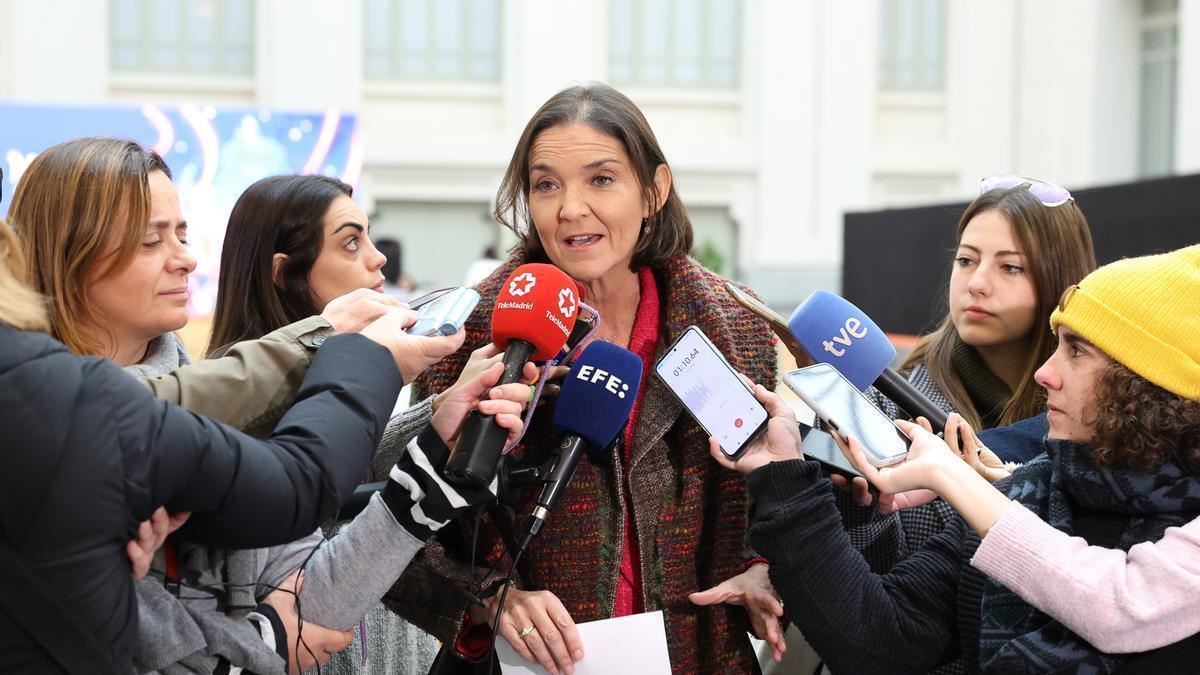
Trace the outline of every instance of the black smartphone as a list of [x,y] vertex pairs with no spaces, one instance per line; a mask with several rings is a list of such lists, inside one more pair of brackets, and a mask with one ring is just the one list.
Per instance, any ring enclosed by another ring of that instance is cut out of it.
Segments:
[[[841,475],[847,478],[863,478],[862,474],[854,467],[841,451],[833,437],[828,433],[818,428],[814,428],[799,422],[800,433],[803,440],[803,451],[806,458],[817,461],[827,473]],[[816,423],[821,424],[819,418]]]
[[769,415],[718,349],[697,326],[690,326],[666,352],[655,368],[656,374],[667,386],[709,435],[717,438],[724,453],[731,458],[738,458],[750,441],[767,426]]

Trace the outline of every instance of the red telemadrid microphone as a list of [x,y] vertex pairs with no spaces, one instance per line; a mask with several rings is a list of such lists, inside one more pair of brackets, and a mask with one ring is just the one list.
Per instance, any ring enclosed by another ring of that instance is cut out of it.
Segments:
[[[497,385],[515,382],[519,379],[523,365],[530,360],[545,360],[554,357],[564,346],[575,324],[579,307],[579,289],[576,283],[560,269],[550,264],[530,263],[516,268],[503,285],[498,295],[492,317],[492,342],[505,350],[503,355],[504,371]],[[444,471],[445,480],[456,486],[487,487],[493,481],[501,452],[507,439],[507,431],[497,424],[494,417],[473,410],[464,421],[455,450]]]

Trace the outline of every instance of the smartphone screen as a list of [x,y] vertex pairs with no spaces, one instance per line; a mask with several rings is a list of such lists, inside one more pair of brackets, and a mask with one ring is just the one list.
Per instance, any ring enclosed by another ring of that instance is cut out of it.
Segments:
[[688,411],[708,433],[718,439],[722,449],[728,456],[736,456],[747,442],[767,423],[768,413],[740,379],[721,353],[696,326],[689,328],[656,365],[656,373],[678,397]]
[[459,288],[443,294],[434,300],[422,305],[417,311],[417,322],[407,331],[413,335],[431,336],[442,335],[450,335],[458,331],[481,299],[477,292],[469,288]]
[[886,466],[903,460],[907,453],[907,439],[897,427],[856,388],[829,364],[817,364],[787,373],[784,377],[785,383],[811,407],[819,417],[845,436],[853,436],[859,441],[872,465]]

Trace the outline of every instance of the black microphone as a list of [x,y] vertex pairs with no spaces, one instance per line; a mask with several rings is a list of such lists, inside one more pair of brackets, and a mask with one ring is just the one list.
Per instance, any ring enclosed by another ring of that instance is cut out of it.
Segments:
[[[516,382],[525,363],[531,359],[544,360],[554,357],[564,345],[572,332],[578,315],[578,285],[554,265],[532,263],[518,267],[505,282],[498,295],[492,317],[492,342],[505,350],[503,358],[504,370],[498,385]],[[455,450],[443,472],[447,482],[457,487],[486,488],[492,483],[500,456],[509,434],[491,415],[484,415],[473,409],[463,422]]]
[[529,520],[518,550],[523,551],[539,531],[571,479],[582,455],[601,451],[613,441],[627,422],[640,387],[642,362],[638,356],[627,350],[607,342],[596,341],[586,347],[565,378],[557,401],[552,423],[553,428],[562,435],[557,458]]
[[788,322],[791,332],[814,361],[831,365],[862,391],[872,385],[911,417],[924,416],[936,430],[945,429],[947,413],[937,406],[889,365],[896,355],[896,351],[882,330],[864,313],[847,300],[827,291],[819,290],[813,292],[793,313]]

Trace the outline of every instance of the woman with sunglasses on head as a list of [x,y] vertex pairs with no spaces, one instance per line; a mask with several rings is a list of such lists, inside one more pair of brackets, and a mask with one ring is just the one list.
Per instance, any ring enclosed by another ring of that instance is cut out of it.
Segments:
[[[975,430],[986,430],[1044,414],[1045,393],[1032,378],[1035,371],[1054,349],[1054,336],[1044,329],[1062,291],[1096,268],[1092,240],[1085,217],[1065,188],[1018,176],[996,176],[982,180],[979,196],[967,206],[958,223],[947,298],[948,312],[936,329],[919,341],[900,369],[910,383],[943,410],[956,412]],[[855,508],[847,494],[837,495],[852,541],[877,571],[884,571],[942,528],[951,510],[942,502],[886,515],[867,508],[871,498],[862,479],[855,479],[852,490],[861,507]],[[875,390],[870,390],[876,404],[891,417],[902,416],[898,407]],[[1004,470],[995,457],[988,452],[982,470]],[[1006,455],[999,440],[991,445],[1008,461],[1021,461],[1029,457]],[[1038,427],[1033,435],[1044,435],[1044,418],[1021,425]],[[835,483],[846,486],[839,476]]]
[[[321,533],[267,549],[225,550],[206,547],[182,534],[154,559],[155,574],[137,583],[140,625],[134,664],[139,671],[187,669],[205,671],[234,666],[262,673],[320,665],[350,641],[350,629],[437,527],[469,502],[491,498],[486,492],[455,494],[442,489],[429,471],[445,461],[458,426],[470,408],[493,409],[503,427],[517,434],[525,387],[513,387],[514,399],[480,401],[502,370],[498,366],[472,380],[473,388],[445,405],[391,469],[386,487],[338,537],[326,543]],[[77,353],[109,357],[134,375],[161,375],[188,360],[172,332],[186,322],[187,283],[195,261],[186,249],[186,227],[168,168],[159,157],[128,141],[85,137],[43,151],[26,169],[10,211],[31,252],[30,274],[40,292],[55,300],[51,311],[53,332]],[[429,364],[461,345],[462,335],[429,338],[403,334],[415,317],[411,311],[397,306],[389,311],[397,343],[392,349],[404,379],[412,379]],[[213,383],[209,390],[194,387],[188,394],[201,398],[231,397],[228,383]],[[339,290],[321,285],[321,292],[333,298]],[[340,298],[322,304],[324,310],[341,302]],[[295,592],[304,602],[303,622]]]
[[[331,299],[352,292],[383,292],[387,259],[373,244],[368,217],[352,199],[352,187],[337,179],[316,175],[289,175],[263,178],[246,189],[234,205],[226,229],[220,266],[219,285],[209,346],[209,357],[221,355],[231,344],[260,337],[298,319],[323,311]],[[398,673],[426,673],[437,652],[437,643],[432,637],[376,603],[366,615],[364,649],[348,648],[326,665],[333,672],[362,672],[361,650],[372,656],[367,668]],[[437,397],[429,397],[396,415],[390,421],[365,481],[384,481],[408,444],[436,413],[455,414],[475,399],[475,382],[483,371],[497,366],[499,350],[489,346],[477,351],[453,387]],[[528,394],[528,388],[519,383],[502,388],[514,400]],[[377,600],[387,588],[386,584],[376,595]]]
[[980,196],[969,205],[959,221],[948,295],[948,312],[936,330],[922,338],[900,368],[914,385],[946,410],[956,412],[977,431],[1007,425],[1043,413],[1045,393],[1032,379],[1037,368],[1053,350],[1054,337],[1044,328],[1063,290],[1096,268],[1091,235],[1085,218],[1067,191],[1055,185],[1021,177],[1001,176],[983,179]]

